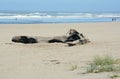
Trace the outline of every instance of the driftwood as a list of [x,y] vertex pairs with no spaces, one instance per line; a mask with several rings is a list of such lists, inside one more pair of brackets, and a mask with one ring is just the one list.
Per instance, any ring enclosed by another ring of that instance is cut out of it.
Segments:
[[26,36],[16,36],[12,38],[12,42],[21,43],[27,44],[36,43],[56,43],[54,42],[61,43],[65,43],[69,45],[69,46],[73,46],[77,44],[85,44],[90,42],[84,35],[80,33],[73,29],[70,29],[68,33],[68,37],[66,34],[66,36],[62,36],[50,37],[43,37],[35,36],[37,37],[32,36],[34,37]]

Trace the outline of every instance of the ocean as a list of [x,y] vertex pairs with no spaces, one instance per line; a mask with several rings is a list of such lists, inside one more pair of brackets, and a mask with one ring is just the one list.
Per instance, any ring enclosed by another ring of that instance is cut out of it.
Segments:
[[107,22],[116,21],[120,21],[120,12],[48,12],[32,11],[0,11],[0,24],[34,24],[49,23],[76,23],[91,22]]

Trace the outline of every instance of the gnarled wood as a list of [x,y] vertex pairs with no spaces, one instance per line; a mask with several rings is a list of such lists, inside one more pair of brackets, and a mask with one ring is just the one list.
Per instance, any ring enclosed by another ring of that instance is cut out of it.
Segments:
[[65,43],[69,45],[69,46],[73,46],[77,44],[85,44],[90,42],[84,35],[80,33],[73,29],[70,29],[68,33],[70,34],[67,36],[68,35],[64,36],[60,36],[52,37],[47,37],[33,36],[34,37],[26,36],[16,36],[12,38],[12,41],[18,43],[30,44],[33,43],[56,43],[54,42],[61,43]]

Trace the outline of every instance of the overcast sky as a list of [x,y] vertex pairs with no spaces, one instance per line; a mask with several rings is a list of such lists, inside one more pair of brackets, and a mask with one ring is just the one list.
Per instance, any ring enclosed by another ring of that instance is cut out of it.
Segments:
[[93,12],[97,11],[102,12],[100,11],[105,11],[120,12],[120,0],[0,0],[0,10],[21,10],[19,11],[23,10],[24,12],[24,10],[31,11],[68,11],[75,12],[73,11],[78,12]]

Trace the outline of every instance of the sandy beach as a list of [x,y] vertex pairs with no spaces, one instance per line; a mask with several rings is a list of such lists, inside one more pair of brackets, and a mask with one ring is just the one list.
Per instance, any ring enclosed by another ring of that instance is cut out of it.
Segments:
[[[112,56],[116,58],[120,58],[120,22],[103,22],[99,23],[95,22],[97,23],[68,23],[48,24],[0,24],[0,79],[112,79],[109,77],[112,73],[113,72],[93,73],[84,74],[82,73],[86,72],[86,67],[89,61],[95,56],[102,56],[107,55]],[[71,47],[69,47],[65,44],[54,43],[54,44],[43,43],[33,44],[29,44],[13,43],[11,40],[13,36],[25,35],[28,36],[38,36],[49,37],[65,35],[69,29],[75,29],[79,32],[82,33],[90,39],[91,43],[90,43],[83,45],[78,45]],[[74,70],[72,70],[73,65],[78,67]]]

